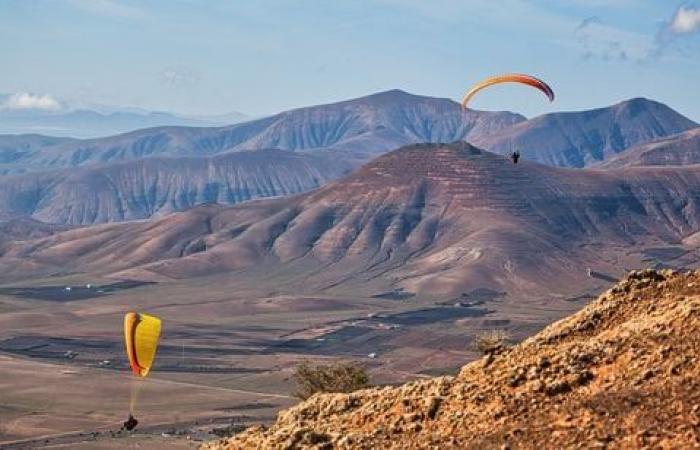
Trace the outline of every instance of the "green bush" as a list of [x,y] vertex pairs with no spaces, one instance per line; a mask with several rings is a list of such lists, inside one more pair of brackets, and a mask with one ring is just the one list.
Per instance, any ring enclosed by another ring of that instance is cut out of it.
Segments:
[[307,362],[301,362],[296,367],[294,377],[297,387],[296,396],[304,400],[317,393],[347,393],[370,386],[370,379],[368,374],[365,369],[351,364],[343,363],[337,363],[330,365],[312,365]]

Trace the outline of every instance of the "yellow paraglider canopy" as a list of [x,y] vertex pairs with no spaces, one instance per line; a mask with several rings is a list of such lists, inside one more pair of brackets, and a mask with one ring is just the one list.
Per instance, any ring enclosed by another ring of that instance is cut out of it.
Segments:
[[152,366],[155,356],[161,332],[161,320],[157,317],[147,314],[142,313],[128,312],[124,318],[124,334],[126,351],[132,371],[136,375],[143,377],[147,376]]

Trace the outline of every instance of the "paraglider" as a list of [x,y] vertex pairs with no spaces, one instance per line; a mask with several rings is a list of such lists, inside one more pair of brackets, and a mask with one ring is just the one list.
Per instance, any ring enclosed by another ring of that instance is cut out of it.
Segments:
[[132,371],[137,376],[144,377],[148,375],[151,369],[155,356],[160,336],[161,328],[161,322],[159,318],[147,314],[130,312],[125,315],[124,322],[124,335],[126,351]]
[[549,85],[543,81],[535,77],[524,74],[513,73],[489,77],[472,86],[462,99],[461,103],[462,107],[466,109],[468,104],[474,95],[483,89],[496,84],[511,82],[525,84],[540,90],[549,98],[550,102],[553,102],[555,96],[553,91]]
[[[466,110],[471,99],[481,90],[493,85],[503,83],[521,83],[535,88],[543,92],[548,98],[550,102],[554,101],[555,95],[553,91],[549,85],[543,81],[533,76],[524,74],[514,73],[506,74],[489,77],[477,83],[470,88],[464,96],[461,102],[462,110]],[[510,154],[510,158],[514,164],[517,164],[520,158],[520,152],[516,150]]]
[[126,352],[132,372],[138,377],[132,387],[129,416],[121,428],[131,432],[139,422],[133,416],[134,405],[140,389],[141,382],[150,373],[155,357],[161,333],[161,320],[157,317],[148,314],[129,312],[124,316],[124,339]]

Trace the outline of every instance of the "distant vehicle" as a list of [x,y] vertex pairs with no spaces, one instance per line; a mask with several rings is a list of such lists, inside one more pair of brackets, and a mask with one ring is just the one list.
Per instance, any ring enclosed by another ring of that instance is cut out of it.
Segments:
[[373,359],[377,357],[377,353],[373,353],[375,352],[371,353],[367,355],[368,357]]

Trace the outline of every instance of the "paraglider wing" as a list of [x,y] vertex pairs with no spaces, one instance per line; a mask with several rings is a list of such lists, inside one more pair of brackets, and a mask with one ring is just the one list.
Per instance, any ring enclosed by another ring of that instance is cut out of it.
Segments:
[[126,351],[132,371],[136,375],[143,377],[147,376],[150,370],[154,360],[161,332],[161,320],[154,316],[147,314],[130,312],[125,315],[124,322],[124,334]]
[[485,88],[495,84],[505,83],[510,82],[519,83],[531,86],[540,90],[549,98],[550,102],[554,100],[554,93],[550,86],[543,81],[530,75],[521,74],[517,74],[507,74],[490,77],[474,85],[464,96],[461,103],[463,108],[467,108],[468,103],[475,94]]

